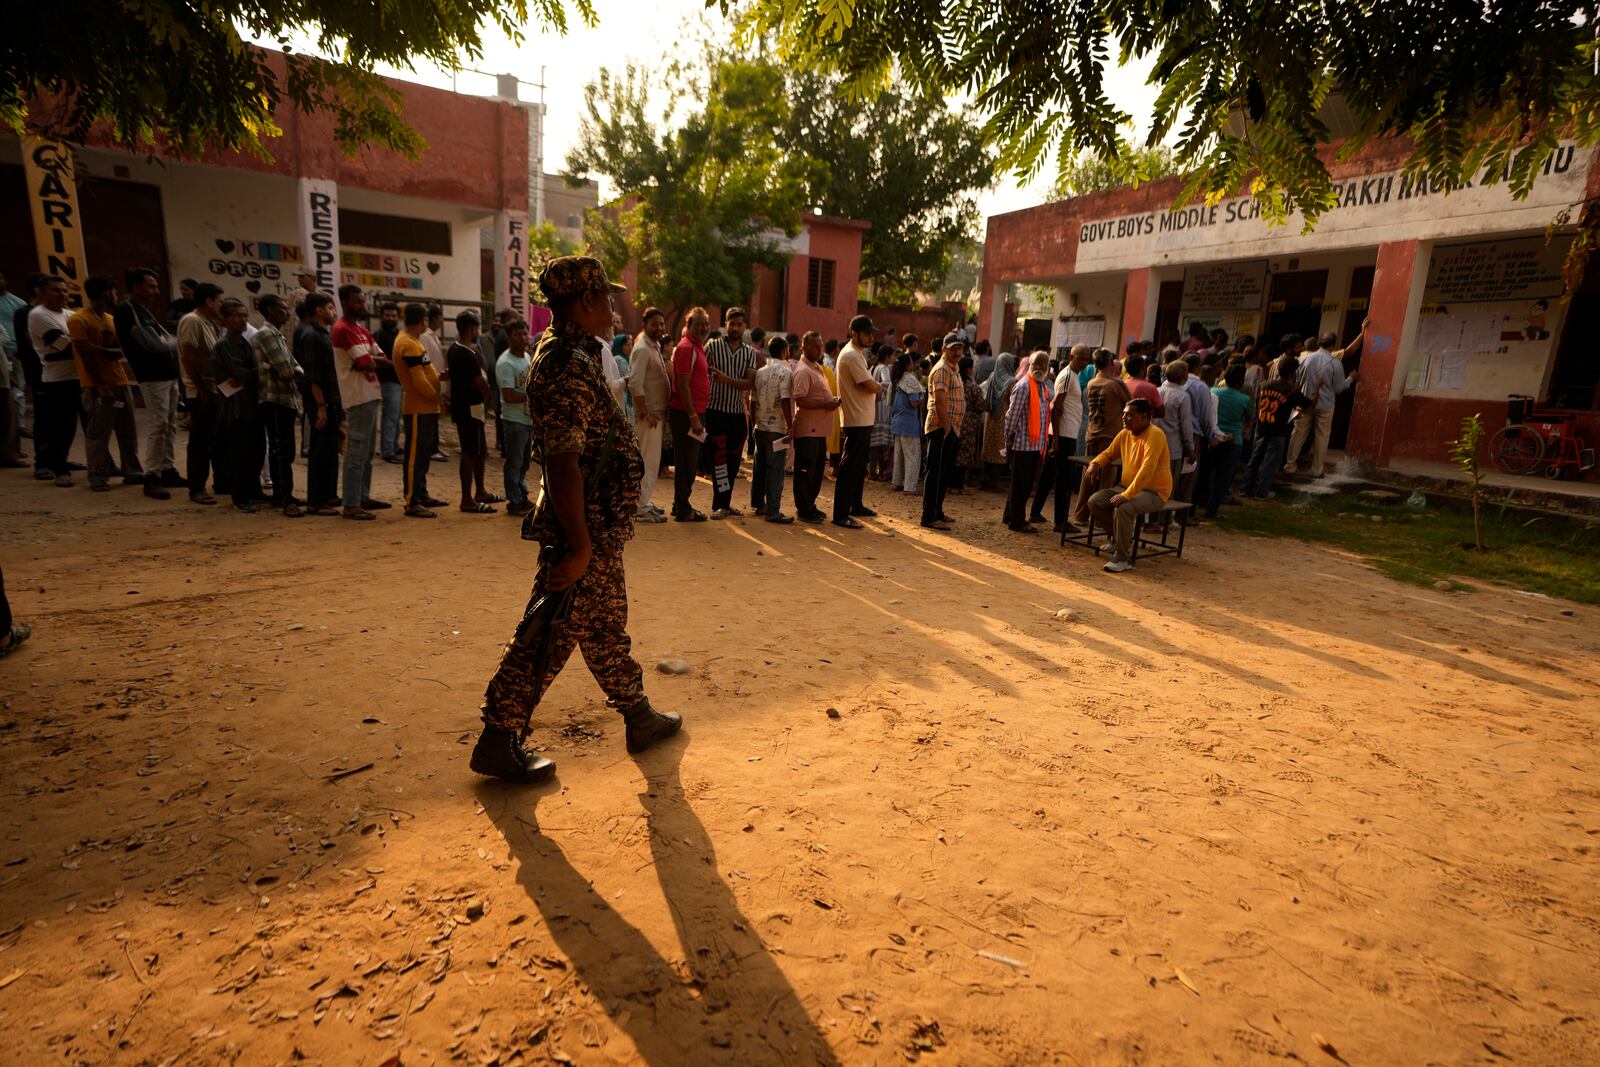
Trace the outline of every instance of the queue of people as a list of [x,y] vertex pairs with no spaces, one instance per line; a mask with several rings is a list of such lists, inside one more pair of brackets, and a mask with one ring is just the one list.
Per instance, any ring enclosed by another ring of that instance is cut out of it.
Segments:
[[[503,310],[488,331],[472,310],[455,316],[455,342],[444,352],[442,307],[384,303],[376,335],[370,331],[366,293],[354,284],[341,287],[336,297],[315,291],[308,271],[291,295],[263,294],[251,309],[212,284],[187,281],[166,315],[158,315],[161,285],[154,269],[126,271],[122,286],[102,275],[85,280],[83,307],[68,309],[68,286],[59,278],[34,273],[24,283],[25,298],[9,292],[0,274],[0,336],[5,404],[0,404],[0,466],[28,466],[20,441],[25,430],[33,437],[35,478],[68,489],[83,471],[93,492],[108,492],[116,478],[164,501],[180,488],[195,505],[214,506],[222,496],[241,514],[269,507],[292,519],[314,514],[369,521],[392,503],[374,498],[370,479],[375,458],[402,465],[402,508],[408,517],[433,518],[450,502],[433,496],[427,479],[439,453],[439,421],[448,413],[460,445],[460,512],[527,514],[532,507],[526,483],[528,436],[521,384],[531,348],[528,324]],[[497,426],[505,496],[485,485],[489,422]],[[296,450],[305,461],[304,497],[295,493]],[[79,431],[84,434],[86,464],[68,458]],[[180,429],[188,429],[182,473],[177,458]]]
[[[1337,338],[1284,337],[1274,349],[1194,325],[1183,344],[1130,343],[1122,354],[1079,344],[1068,352],[998,353],[970,338],[970,323],[943,336],[925,355],[915,334],[883,338],[867,315],[856,315],[842,344],[813,332],[768,335],[732,306],[715,329],[706,309],[695,307],[672,340],[663,311],[646,308],[638,334],[601,338],[603,377],[638,438],[644,461],[636,523],[721,521],[744,514],[734,497],[748,455],[751,511],[772,524],[825,523],[855,531],[876,514],[865,497],[868,480],[922,499],[920,523],[935,532],[952,530],[948,496],[986,490],[1004,494],[999,518],[1012,532],[1076,534],[1090,519],[1113,535],[1111,571],[1123,570],[1136,517],[1173,499],[1193,504],[1188,523],[1216,517],[1228,502],[1269,497],[1276,478],[1310,450],[1313,478],[1321,475],[1334,399],[1357,378],[1343,363],[1362,341],[1336,350]],[[104,276],[87,280],[84,306],[69,313],[65,283],[39,274],[26,280],[26,301],[0,289],[13,331],[6,336],[8,381],[23,379],[32,402],[35,477],[62,487],[75,485],[69,450],[82,427],[90,489],[104,492],[117,477],[162,500],[181,487],[195,504],[212,506],[224,495],[236,511],[372,519],[392,505],[372,495],[374,461],[402,466],[402,514],[426,520],[451,504],[429,488],[447,416],[458,443],[459,512],[529,514],[527,383],[533,341],[526,322],[503,312],[487,329],[473,310],[458,314],[447,350],[441,307],[383,303],[374,334],[365,291],[354,285],[317,293],[308,273],[291,296],[261,295],[251,310],[213,285],[187,282],[178,319],[158,317],[159,281],[154,270],[134,269],[119,286]],[[6,403],[0,430],[0,464],[22,465],[19,434],[29,406]],[[485,486],[491,423],[500,452],[503,496]],[[658,479],[670,465],[674,481],[670,513],[652,501]],[[707,515],[695,502],[701,474],[712,484]],[[295,494],[296,445],[305,461],[304,496]],[[183,474],[176,463],[180,424],[188,427]],[[834,481],[830,512],[817,502],[828,477]],[[1124,473],[1120,487],[1100,484],[1112,467]]]

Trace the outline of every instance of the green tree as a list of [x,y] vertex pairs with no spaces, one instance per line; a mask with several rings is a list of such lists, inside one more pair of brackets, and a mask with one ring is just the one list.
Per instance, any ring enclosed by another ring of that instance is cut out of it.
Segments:
[[[1248,188],[1271,220],[1299,211],[1309,225],[1337,202],[1327,164],[1383,137],[1402,137],[1410,146],[1407,170],[1458,184],[1507,182],[1516,196],[1525,196],[1562,137],[1592,147],[1600,138],[1600,95],[1594,4],[1588,0],[1525,2],[1310,0],[1035,0],[1024,5],[1007,0],[747,0],[737,6],[748,33],[775,38],[785,60],[795,65],[826,63],[857,90],[870,92],[898,82],[930,94],[966,93],[974,100],[1002,167],[1029,178],[1053,160],[1058,175],[1084,150],[1123,167],[1122,130],[1133,120],[1105,94],[1105,72],[1112,63],[1138,66],[1160,90],[1148,123],[1147,147],[1162,144],[1174,133],[1176,163],[1189,177],[1178,199],[1227,197]],[[1347,139],[1329,125],[1334,97],[1355,117]],[[1586,229],[1600,224],[1592,202],[1584,214]]]
[[[604,73],[588,87],[578,140],[565,162],[568,173],[604,175],[618,188],[619,201],[591,214],[588,240],[613,270],[631,261],[635,265],[639,299],[662,308],[674,325],[688,308],[699,303],[731,304],[746,299],[754,288],[754,268],[758,263],[778,268],[789,260],[779,237],[797,234],[812,162],[808,155],[778,151],[777,134],[791,119],[781,71],[762,61],[722,57],[705,66],[672,65],[659,75],[630,65],[620,78]],[[650,85],[661,86],[665,100],[652,100]]]
[[1131,184],[1136,185],[1181,173],[1181,167],[1171,149],[1163,144],[1153,147],[1133,146],[1124,144],[1113,161],[1084,150],[1064,163],[1056,179],[1054,193],[1061,197],[1072,197],[1110,190]]
[[527,242],[530,264],[541,265],[550,259],[562,256],[578,254],[579,249],[577,244],[558,230],[550,220],[545,220],[537,226],[529,228]]
[[909,300],[914,292],[934,288],[949,270],[951,243],[974,233],[980,215],[973,194],[993,184],[993,155],[983,146],[980,125],[967,113],[949,108],[943,100],[895,88],[863,98],[845,93],[839,77],[806,65],[791,67],[787,83],[793,113],[780,142],[787,152],[815,156],[823,165],[814,169],[807,190],[808,202],[828,214],[862,219],[872,224],[863,236],[861,281],[872,283],[880,298],[894,296]]
[[1480,412],[1462,419],[1460,437],[1450,442],[1450,454],[1467,480],[1473,514],[1474,548],[1481,552],[1484,548],[1481,530],[1481,510],[1483,495],[1483,480],[1478,458],[1485,432]]
[[[209,0],[205,3],[125,3],[118,0],[83,0],[73,3],[31,4],[15,32],[0,35],[0,119],[14,130],[81,143],[95,123],[105,121],[116,139],[130,147],[193,157],[209,149],[242,151],[271,158],[265,142],[280,134],[273,112],[285,98],[304,112],[330,111],[336,118],[336,138],[349,154],[370,143],[416,157],[425,145],[404,119],[402,94],[373,71],[381,64],[412,70],[418,62],[451,70],[482,55],[482,28],[489,23],[516,42],[530,16],[563,33],[568,25],[566,0],[439,0],[433,3],[385,3],[374,0]],[[271,53],[246,39],[277,40],[286,67],[280,76]],[[584,22],[594,24],[593,0],[571,0]],[[295,52],[292,40],[310,38],[320,56]]]
[[982,277],[984,245],[974,237],[964,237],[951,244],[948,250],[951,265],[938,286],[936,294],[940,300],[957,301],[971,307],[976,307],[981,297],[980,289]]

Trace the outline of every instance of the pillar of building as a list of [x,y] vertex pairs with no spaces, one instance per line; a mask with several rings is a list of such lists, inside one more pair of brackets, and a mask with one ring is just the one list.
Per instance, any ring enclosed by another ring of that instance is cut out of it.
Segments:
[[1373,286],[1368,312],[1369,324],[1360,362],[1356,396],[1347,438],[1346,452],[1360,467],[1384,467],[1392,453],[1398,428],[1400,404],[1407,368],[1405,341],[1415,326],[1422,300],[1433,243],[1429,241],[1405,240],[1379,244]]
[[1004,334],[1009,325],[1006,320],[1006,298],[1008,286],[1003,282],[990,282],[986,279],[981,291],[982,297],[979,312],[978,335],[980,339],[987,339],[995,353],[1004,350]]
[[1138,268],[1128,271],[1123,305],[1120,337],[1106,339],[1117,342],[1114,347],[1118,352],[1125,351],[1128,344],[1148,336],[1153,323],[1155,303],[1158,286],[1153,282],[1151,268]]

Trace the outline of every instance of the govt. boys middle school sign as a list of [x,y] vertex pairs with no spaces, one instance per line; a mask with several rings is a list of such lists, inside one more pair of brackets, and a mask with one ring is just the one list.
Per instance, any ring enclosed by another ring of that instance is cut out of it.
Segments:
[[1554,153],[1526,200],[1514,200],[1506,183],[1488,186],[1473,183],[1453,188],[1425,175],[1413,178],[1394,171],[1338,181],[1339,204],[1320,218],[1314,231],[1304,234],[1298,215],[1279,227],[1267,223],[1254,196],[1238,197],[1213,204],[1087,220],[1079,225],[1075,274],[1163,265],[1312,252],[1373,245],[1390,240],[1443,238],[1547,227],[1554,213],[1582,198],[1591,155],[1579,155],[1573,145],[1564,145]]

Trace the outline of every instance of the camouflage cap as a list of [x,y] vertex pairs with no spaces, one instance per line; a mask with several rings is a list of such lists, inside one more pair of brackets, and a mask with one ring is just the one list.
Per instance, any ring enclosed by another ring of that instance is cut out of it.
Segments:
[[551,301],[579,296],[587,292],[625,292],[626,287],[609,281],[602,264],[596,258],[583,256],[562,256],[550,260],[540,275],[538,284],[547,301]]

